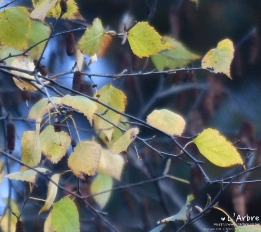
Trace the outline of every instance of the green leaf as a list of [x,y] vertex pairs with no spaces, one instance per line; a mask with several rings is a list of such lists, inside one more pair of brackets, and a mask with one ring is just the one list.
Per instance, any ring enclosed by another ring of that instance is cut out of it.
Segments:
[[160,225],[151,230],[150,232],[158,232],[162,231],[162,229],[167,225],[165,224],[160,224]]
[[239,226],[235,227],[235,232],[261,232],[261,225],[247,225],[243,226]]
[[165,223],[171,221],[181,220],[186,221],[187,219],[187,213],[186,213],[190,204],[193,199],[194,201],[194,197],[191,193],[187,198],[186,203],[181,209],[178,213],[170,217],[164,219],[158,222],[158,224],[161,223]]
[[[113,183],[113,181],[111,177],[100,173],[100,174],[97,175],[92,183],[90,188],[91,194],[94,194],[99,193],[108,190],[112,189]],[[94,195],[94,199],[98,204],[102,209],[105,206],[109,199],[111,194],[111,191],[95,196]]]
[[[44,211],[48,210],[52,205],[56,197],[58,188],[53,182],[49,181],[47,193],[47,197],[44,205],[40,211],[39,214]],[[57,185],[61,176],[61,174],[55,174],[51,176],[51,180],[53,180]]]
[[111,148],[111,152],[115,154],[122,152],[127,150],[128,146],[133,142],[139,132],[139,129],[137,128],[132,128],[128,130],[114,143],[113,144]]
[[31,23],[27,9],[24,7],[11,7],[11,8],[3,10],[0,14],[0,26],[1,30],[0,37],[0,44],[4,45],[8,45],[12,47],[14,47],[18,49],[26,49],[27,47],[28,30],[29,30]]
[[230,79],[232,79],[230,75],[230,68],[234,55],[234,48],[233,43],[230,39],[225,39],[218,43],[217,47],[218,48],[212,49],[206,54],[202,60],[201,64],[203,69],[210,69],[212,72],[217,73],[223,73],[227,75]]
[[[7,175],[4,177],[14,180],[26,181],[28,182],[35,183],[36,175],[38,174],[35,170],[29,169],[31,170],[27,170],[23,172],[14,172]],[[45,173],[49,171],[48,169],[42,168],[34,168],[40,172]]]
[[61,103],[74,108],[82,112],[88,119],[91,125],[93,120],[94,114],[97,110],[98,108],[96,104],[92,101],[85,97],[81,96],[74,96],[66,95],[61,99]]
[[239,164],[243,165],[243,161],[240,155],[234,146],[228,141],[227,141],[225,137],[220,134],[218,130],[207,128],[209,129],[206,129],[196,137],[193,141],[195,143],[201,154],[211,162],[216,165],[222,167],[229,167],[234,165]]
[[[95,95],[96,96],[100,95],[99,96],[99,101],[114,108],[115,109],[121,112],[124,112],[127,102],[127,98],[123,92],[109,84],[99,90]],[[94,116],[94,125],[96,130],[104,130],[103,133],[105,134],[109,141],[111,141],[112,134],[114,130],[113,126],[112,125],[101,118],[97,116]],[[97,113],[103,114],[104,119],[105,118],[114,124],[118,125],[120,121],[121,117],[121,115],[114,112],[115,111],[109,110],[107,112],[107,108],[99,104],[98,103],[98,108]]]
[[68,160],[68,166],[77,177],[84,178],[83,174],[81,173],[84,173],[90,176],[94,175],[98,168],[98,164],[101,156],[101,147],[98,143],[90,141],[80,141],[75,148],[73,154],[72,152]]
[[61,200],[60,201],[53,204],[52,214],[51,221],[51,229],[56,232],[79,232],[80,230],[79,215],[77,208],[75,204],[70,198],[66,197]]
[[170,44],[176,49],[170,49],[161,51],[151,57],[153,63],[157,69],[157,70],[161,71],[167,68],[168,69],[174,69],[183,67],[195,60],[200,58],[200,56],[193,53],[192,53],[184,47],[182,43],[179,42],[173,38],[168,37],[164,37],[164,40]]
[[173,47],[167,42],[163,41],[161,36],[156,32],[154,28],[149,25],[148,22],[140,22],[135,25],[128,31],[127,38],[130,44],[132,50],[134,54],[141,58],[143,57],[147,57],[165,49],[172,49]]
[[4,163],[1,161],[0,162],[0,185],[2,182],[3,178],[5,175]]
[[[21,161],[26,164],[32,167],[36,167],[40,162],[41,158],[41,147],[39,137],[36,131],[25,131],[22,136],[21,140],[21,144],[22,156]],[[21,171],[24,171],[28,169],[26,166],[21,166]]]
[[150,114],[147,117],[147,123],[156,128],[169,134],[174,135],[180,135],[183,133],[185,126],[185,121],[181,116],[170,111],[165,109],[161,109],[163,110],[155,110]]
[[93,24],[92,26],[88,26],[84,34],[80,40],[78,44],[78,48],[82,51],[81,52],[90,56],[92,56],[96,53],[97,53],[102,42],[103,38],[104,34],[105,36],[105,31],[100,20],[101,19],[96,18],[95,20],[94,18]]
[[42,151],[45,156],[53,163],[56,163],[61,160],[61,159],[65,154],[71,143],[71,139],[69,135],[66,133],[62,131],[60,132],[56,132],[54,131],[54,127],[51,125],[49,125],[41,132],[39,137]]
[[102,151],[100,161],[98,167],[98,172],[104,174],[108,175],[118,180],[120,180],[122,171],[124,166],[124,159],[121,155],[117,154],[113,154],[108,150],[102,149]]
[[[16,54],[20,54],[22,51],[17,49],[13,47],[10,47],[6,45],[0,45],[0,59],[3,59],[9,56],[9,54],[16,55]],[[12,57],[5,60],[5,61],[7,65],[11,66],[13,61],[16,58]]]

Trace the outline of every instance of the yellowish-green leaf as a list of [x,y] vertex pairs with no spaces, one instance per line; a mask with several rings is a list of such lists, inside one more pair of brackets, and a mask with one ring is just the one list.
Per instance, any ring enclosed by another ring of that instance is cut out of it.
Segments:
[[232,61],[234,57],[234,48],[233,43],[230,39],[225,39],[218,43],[217,48],[213,49],[207,52],[207,53],[202,60],[201,64],[203,69],[208,69],[213,72],[216,73],[222,73],[226,74],[229,78],[231,78],[230,73],[230,68]]
[[[35,131],[25,131],[22,136],[21,141],[22,159],[21,157],[22,162],[32,167],[36,167],[40,162],[41,158],[41,147],[39,137],[37,132]],[[21,171],[24,171],[28,169],[26,166],[21,166]]]
[[131,142],[133,142],[133,141],[136,137],[139,132],[139,129],[137,128],[132,128],[128,130],[112,145],[111,150],[111,152],[115,154],[125,151],[126,151]]
[[[28,47],[32,46],[37,43],[41,41],[46,38],[48,38],[51,32],[50,28],[42,23],[42,22],[34,20],[31,20],[31,26],[29,31],[28,40]],[[43,42],[41,43],[27,52],[30,56],[31,58],[36,59],[38,60],[44,47],[46,42]],[[38,32],[40,31],[41,33]]]
[[168,110],[164,109],[160,110],[155,110],[150,114],[147,117],[147,123],[156,128],[169,134],[174,135],[180,135],[183,133],[185,126],[185,120],[179,115]]
[[98,172],[104,174],[108,175],[118,180],[120,180],[122,171],[124,166],[124,159],[121,155],[117,154],[110,154],[112,153],[108,150],[102,149],[102,151],[100,161],[98,167]]
[[162,231],[162,229],[167,225],[165,224],[160,224],[160,225],[150,231],[151,232],[158,232]]
[[[123,92],[109,84],[102,88],[97,92],[95,96],[99,96],[99,101],[112,107],[117,110],[124,113],[127,102],[127,98]],[[104,130],[103,133],[105,134],[109,141],[111,141],[111,139],[113,131],[113,127],[112,125],[101,118],[97,116],[94,116],[94,123],[95,129],[100,130]],[[121,117],[121,115],[114,112],[115,111],[109,110],[107,112],[107,108],[99,104],[98,105],[98,113],[103,114],[104,119],[105,118],[114,124],[118,125],[120,121]]]
[[[10,179],[15,180],[25,181],[33,183],[35,182],[36,176],[38,174],[35,170],[29,169],[31,170],[27,170],[22,172],[14,172],[7,175],[5,176]],[[42,168],[34,168],[40,172],[45,173],[49,171],[48,169]]]
[[27,41],[28,31],[30,27],[31,22],[29,18],[29,14],[26,8],[24,7],[11,7],[11,8],[3,10],[0,14],[0,26],[1,30],[0,37],[0,44],[5,45],[10,45],[8,46],[14,47],[18,49],[26,49],[27,47]]
[[[40,211],[39,214],[44,211],[50,210],[49,209],[52,205],[54,201],[57,194],[58,187],[53,182],[49,181],[47,193],[47,197],[44,205]],[[52,174],[51,180],[52,180],[57,184],[58,184],[61,174],[54,174],[53,176]]]
[[4,163],[1,161],[0,162],[0,185],[2,182],[3,178],[5,175]]
[[[6,45],[0,45],[0,59],[3,59],[9,56],[9,54],[13,55],[20,54],[22,51],[12,47],[10,47]],[[5,61],[7,65],[11,66],[13,61],[16,58],[12,57],[5,60]]]
[[41,148],[43,153],[52,163],[56,163],[61,160],[61,159],[65,154],[71,143],[71,139],[69,135],[63,131],[59,132],[55,132],[53,127],[52,125],[48,125],[40,134],[39,138],[40,140]]
[[170,217],[164,219],[158,222],[158,224],[161,223],[165,223],[171,221],[181,220],[186,221],[187,219],[187,211],[190,204],[193,199],[194,201],[194,196],[191,194],[189,195],[188,196],[185,204],[178,213]]
[[102,42],[103,38],[104,34],[105,36],[105,31],[100,20],[101,19],[96,18],[95,20],[94,18],[93,24],[92,26],[88,26],[84,34],[80,40],[78,44],[78,48],[82,51],[81,52],[90,56],[92,56],[96,53],[97,53]]
[[34,19],[38,19],[42,21],[44,21],[45,17],[46,16],[48,11],[53,7],[55,6],[55,4],[59,1],[57,0],[44,0],[31,12],[30,17]]
[[220,134],[217,130],[208,128],[209,129],[206,129],[196,137],[193,141],[195,143],[201,154],[211,162],[216,165],[222,167],[229,167],[234,165],[239,164],[243,165],[243,161],[240,155],[236,149],[224,136]]
[[161,51],[151,57],[152,61],[157,69],[161,71],[167,68],[168,69],[174,69],[178,68],[183,67],[195,60],[200,58],[200,56],[193,53],[188,50],[187,49],[184,45],[173,38],[168,37],[164,37],[164,40],[170,44],[176,49],[170,49]]
[[142,57],[147,57],[165,49],[173,49],[172,45],[162,39],[162,37],[156,32],[154,28],[149,25],[148,22],[139,22],[130,29],[127,36],[129,42],[132,50],[134,54],[141,58]]
[[61,99],[61,103],[74,108],[82,112],[88,119],[91,125],[93,120],[94,114],[97,110],[98,107],[97,106],[94,102],[85,97],[81,96],[74,96],[66,95]]
[[68,160],[68,165],[69,167],[76,176],[82,178],[84,177],[83,174],[84,173],[90,176],[94,175],[98,168],[98,164],[101,156],[101,147],[98,143],[90,141],[80,141],[75,148],[73,153],[70,156]]
[[45,221],[44,226],[44,232],[54,232],[52,229],[51,225],[52,219],[52,211],[51,211]]
[[[91,184],[90,190],[93,195],[104,191],[112,189],[113,183],[113,181],[111,177],[110,176],[99,173]],[[108,192],[94,196],[94,199],[98,204],[102,209],[105,206],[109,199],[111,194],[111,191]]]
[[79,215],[77,208],[75,204],[70,198],[67,197],[53,204],[52,214],[51,219],[51,229],[56,232],[79,232],[80,230]]
[[239,226],[235,227],[235,232],[261,232],[261,225],[257,224],[255,225],[249,225]]

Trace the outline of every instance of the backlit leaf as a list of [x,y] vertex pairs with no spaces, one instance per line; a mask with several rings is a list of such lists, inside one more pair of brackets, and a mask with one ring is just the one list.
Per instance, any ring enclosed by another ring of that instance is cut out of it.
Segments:
[[165,49],[172,49],[173,47],[168,42],[164,41],[163,40],[161,36],[156,32],[154,28],[149,25],[148,22],[139,22],[131,28],[128,32],[127,37],[130,44],[132,50],[134,54],[141,58],[142,57],[147,57]]
[[90,141],[80,141],[74,149],[74,151],[70,156],[68,160],[68,165],[69,167],[76,176],[82,178],[84,177],[83,174],[84,173],[90,176],[94,175],[98,168],[98,164],[101,156],[101,147],[98,143]]
[[255,224],[257,225],[249,225],[239,226],[235,227],[235,232],[261,232],[261,225]]
[[[113,181],[111,177],[110,176],[99,173],[91,184],[90,188],[91,194],[95,194],[101,192],[111,189],[113,185]],[[94,195],[94,199],[98,204],[102,209],[105,206],[108,201],[111,194],[111,191],[95,196]]]
[[152,61],[157,69],[161,71],[167,68],[168,69],[174,69],[183,67],[195,60],[200,58],[200,56],[193,53],[192,53],[184,47],[182,43],[179,42],[173,38],[168,37],[164,37],[164,40],[170,44],[176,49],[170,49],[161,51],[152,56],[151,57]]
[[181,209],[178,213],[170,217],[164,219],[158,222],[158,224],[161,223],[165,223],[171,221],[181,220],[186,221],[187,219],[187,211],[190,204],[193,199],[194,201],[194,197],[191,193],[187,198],[186,203]]
[[234,48],[233,43],[230,39],[225,39],[218,43],[217,48],[213,49],[212,49],[206,54],[202,60],[201,64],[203,69],[208,69],[213,72],[216,73],[222,73],[226,74],[229,78],[231,78],[230,73],[230,68],[234,55]]
[[53,208],[51,212],[52,213],[51,220],[51,229],[56,232],[79,232],[80,230],[79,215],[77,208],[75,204],[70,198],[67,197],[53,204]]
[[[41,158],[41,147],[39,137],[36,131],[25,131],[22,136],[21,140],[21,144],[22,156],[21,161],[26,164],[32,167],[33,167],[37,166],[40,162]],[[28,169],[26,166],[21,166],[21,171],[24,171]]]
[[27,41],[28,31],[30,27],[31,22],[29,17],[29,13],[25,7],[11,7],[0,12],[0,26],[1,30],[0,37],[0,44],[4,45],[8,45],[12,47],[14,47],[18,49],[26,49],[27,47]]
[[185,126],[185,120],[179,115],[168,110],[164,109],[160,110],[155,110],[150,114],[148,115],[147,119],[147,123],[156,128],[169,134],[174,135],[180,135],[183,133]]
[[[112,107],[117,110],[124,113],[127,102],[127,98],[123,92],[109,84],[99,90],[95,95],[96,96],[100,95],[99,96],[99,101]],[[111,139],[113,131],[113,127],[112,125],[101,118],[97,116],[94,116],[94,123],[95,129],[100,130],[104,130],[103,132],[107,137],[110,142],[112,140]],[[108,109],[107,108],[99,104],[98,105],[98,109],[97,113],[103,114],[104,119],[105,118],[111,122],[117,125],[119,124],[121,117],[121,115],[114,112],[114,111],[110,110],[106,111]]]
[[97,106],[94,102],[85,97],[81,96],[74,96],[66,95],[61,99],[61,103],[74,108],[82,112],[88,119],[91,125],[92,125],[92,122],[94,114],[97,110],[98,107]]
[[[53,182],[49,181],[47,193],[47,197],[44,205],[40,211],[39,214],[44,211],[48,210],[52,205],[56,197],[58,188]],[[51,176],[51,179],[57,184],[58,184],[61,174],[55,174]]]
[[132,128],[127,131],[113,144],[111,148],[111,152],[115,154],[125,151],[126,151],[131,142],[133,142],[133,141],[136,137],[139,132],[139,129],[137,128]]
[[[30,17],[34,19],[38,19],[42,21],[44,21],[45,17],[50,9],[55,6],[55,4],[59,1],[57,0],[42,0],[44,1],[39,1],[39,6],[38,4],[32,12],[31,11]],[[33,2],[35,2],[34,0]]]
[[82,51],[81,52],[90,56],[92,56],[96,53],[97,53],[102,42],[103,38],[104,34],[105,36],[105,31],[100,20],[101,19],[96,18],[95,20],[94,18],[93,24],[92,26],[88,26],[84,34],[80,40],[78,44],[78,48]]
[[52,125],[48,125],[40,134],[39,138],[40,140],[41,148],[43,153],[52,163],[56,163],[61,160],[61,159],[65,154],[71,143],[71,139],[69,135],[63,131],[59,132],[55,132],[53,127]]
[[112,177],[118,180],[120,180],[122,171],[124,166],[124,159],[121,155],[117,154],[110,154],[112,153],[108,150],[102,149],[102,151],[100,161],[98,167],[98,172]]
[[[22,172],[14,172],[7,175],[5,176],[10,179],[15,180],[25,181],[33,183],[35,182],[36,176],[38,173],[34,170],[30,169]],[[49,171],[48,169],[42,168],[34,168],[40,172],[45,173]]]
[[222,167],[229,167],[238,164],[242,164],[243,166],[243,161],[240,155],[234,146],[228,141],[227,141],[225,137],[220,134],[217,130],[208,128],[209,129],[206,129],[196,137],[193,141],[195,143],[201,154],[211,162],[216,165]]

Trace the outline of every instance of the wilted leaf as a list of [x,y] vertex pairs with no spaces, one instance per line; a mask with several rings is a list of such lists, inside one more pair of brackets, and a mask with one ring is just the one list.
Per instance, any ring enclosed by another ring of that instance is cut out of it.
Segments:
[[98,107],[97,106],[94,102],[85,97],[81,96],[74,96],[66,95],[61,99],[61,103],[72,107],[82,112],[88,119],[91,125],[92,125],[92,121],[94,116],[94,114],[97,110]]
[[130,44],[132,50],[134,54],[141,58],[142,57],[147,57],[165,49],[172,49],[173,47],[167,42],[163,41],[162,37],[156,32],[154,28],[149,25],[148,22],[139,22],[128,31],[127,37]]
[[[10,179],[15,180],[25,181],[33,183],[35,182],[36,176],[38,174],[35,170],[29,169],[31,170],[27,170],[22,172],[14,172],[7,175],[5,177]],[[45,173],[49,171],[48,169],[42,168],[34,168],[40,172]]]
[[261,225],[255,224],[257,225],[252,225],[236,226],[235,228],[235,232],[261,232]]
[[65,154],[71,143],[71,139],[69,135],[66,133],[62,131],[60,132],[56,132],[54,131],[54,127],[52,125],[48,125],[41,133],[39,137],[42,151],[45,156],[53,163],[56,163],[61,160],[61,159]]
[[79,215],[77,208],[75,204],[71,199],[67,197],[53,204],[53,208],[51,212],[52,213],[51,220],[51,229],[56,232],[79,232],[80,230]]
[[159,223],[165,223],[171,221],[181,220],[186,221],[187,219],[187,211],[188,207],[190,204],[193,199],[194,201],[194,197],[191,193],[187,198],[186,203],[181,209],[178,213],[170,217],[164,219],[158,222]]
[[29,18],[29,14],[26,8],[24,7],[11,7],[11,8],[3,10],[0,14],[0,26],[1,30],[0,37],[0,44],[4,45],[8,45],[12,47],[14,47],[18,49],[26,49],[27,47],[28,30],[29,30],[31,22]]
[[101,147],[98,143],[89,141],[80,141],[74,149],[74,151],[70,156],[68,160],[68,166],[77,177],[83,178],[83,174],[81,173],[84,173],[90,176],[94,175],[98,168],[98,164],[101,156]]
[[97,52],[97,55],[101,57],[104,57],[106,55],[109,48],[113,39],[111,35],[105,34],[104,35],[102,39],[101,43]]
[[228,141],[226,139],[224,136],[220,135],[218,131],[213,129],[207,128],[209,129],[206,129],[196,137],[193,141],[195,143],[201,154],[211,162],[216,165],[222,167],[229,167],[234,165],[239,164],[243,165],[243,161],[240,155],[234,146]]
[[[21,161],[26,164],[32,167],[33,167],[37,166],[40,162],[41,158],[41,147],[39,137],[36,131],[25,131],[22,136],[21,140],[21,144],[22,156]],[[26,166],[21,166],[21,171],[24,171],[28,169]]]
[[132,128],[128,130],[112,145],[111,150],[111,152],[115,154],[119,153],[123,151],[126,151],[131,142],[133,142],[133,141],[136,137],[139,132],[139,129],[137,128]]
[[[47,197],[45,203],[45,204],[40,211],[39,214],[44,211],[48,210],[52,205],[56,197],[58,188],[57,185],[56,185],[50,181],[49,181],[47,193]],[[52,175],[51,179],[57,184],[58,184],[61,174],[56,174]]]
[[158,52],[158,53],[152,56],[151,57],[152,60],[156,68],[161,71],[167,68],[168,69],[174,69],[183,67],[195,60],[200,58],[200,56],[193,53],[192,53],[184,47],[182,43],[179,42],[173,38],[168,37],[164,37],[164,40],[170,44],[176,49],[170,49]]
[[180,135],[183,133],[185,126],[185,121],[181,116],[170,111],[165,109],[161,109],[163,110],[155,110],[150,114],[147,117],[147,123],[156,128],[169,134],[174,135]]
[[[96,176],[94,180],[91,184],[90,191],[91,189],[91,194],[94,194],[102,192],[111,189],[113,185],[113,181],[111,177],[100,173],[98,176]],[[108,201],[111,194],[111,191],[95,196],[94,197],[95,200],[101,208],[103,208],[106,204]]]
[[[95,96],[99,96],[99,101],[112,107],[117,110],[124,113],[127,102],[127,98],[123,92],[109,84],[102,88],[97,92]],[[103,132],[107,137],[110,142],[112,140],[111,139],[113,131],[113,127],[112,125],[101,118],[97,116],[94,116],[94,123],[95,129],[100,130],[104,130]],[[109,110],[107,112],[107,108],[99,104],[98,105],[98,113],[103,114],[104,119],[105,118],[114,124],[118,125],[120,121],[121,117],[121,115],[114,112],[115,111]]]
[[0,185],[2,182],[3,178],[5,175],[4,163],[1,161],[0,162]]
[[218,43],[217,48],[213,49],[212,49],[206,54],[202,60],[201,64],[203,69],[209,69],[215,73],[222,73],[226,74],[229,78],[231,78],[230,73],[230,68],[234,55],[234,47],[232,41],[228,39],[225,39]]
[[[38,19],[42,21],[44,21],[45,18],[48,12],[51,8],[55,6],[55,4],[59,1],[57,0],[42,0],[44,1],[39,1],[40,4],[36,6],[34,10],[31,12],[30,17],[34,19]],[[33,2],[35,2],[34,0]]]
[[121,155],[117,154],[110,154],[112,153],[108,150],[102,149],[102,151],[100,161],[98,167],[98,172],[104,174],[108,175],[118,180],[120,180],[122,171],[124,166],[124,159]]
[[88,26],[84,34],[80,40],[78,44],[78,48],[82,51],[81,52],[90,56],[92,56],[96,53],[97,53],[102,42],[103,38],[104,34],[105,36],[105,31],[100,20],[101,19],[96,18],[95,20],[94,18],[93,24],[92,26]]

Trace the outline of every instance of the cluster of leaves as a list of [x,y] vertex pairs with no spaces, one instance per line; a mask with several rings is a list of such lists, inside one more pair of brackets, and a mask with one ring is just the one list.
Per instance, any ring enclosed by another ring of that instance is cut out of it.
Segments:
[[[40,100],[30,109],[28,119],[35,120],[35,130],[24,132],[21,139],[21,172],[9,173],[6,178],[30,182],[31,191],[37,180],[37,174],[49,175],[50,171],[39,164],[43,156],[54,164],[58,163],[68,153],[68,166],[70,170],[76,177],[83,179],[87,176],[92,176],[96,175],[90,186],[92,195],[101,208],[105,206],[110,196],[110,190],[113,186],[113,179],[120,180],[125,163],[120,153],[126,153],[131,145],[137,140],[146,144],[146,141],[138,136],[143,126],[147,127],[172,139],[180,149],[181,155],[186,154],[195,162],[204,174],[202,167],[186,150],[186,146],[193,142],[204,157],[214,164],[220,167],[229,167],[244,163],[236,148],[223,136],[217,130],[209,128],[192,138],[190,142],[184,147],[180,146],[175,139],[183,133],[186,123],[182,116],[167,109],[155,110],[148,114],[146,122],[126,114],[127,97],[124,92],[109,84],[98,90],[93,96],[88,96],[72,90],[75,95],[64,95],[51,97],[45,92],[47,97]],[[1,33],[0,38],[0,59],[8,61],[15,83],[20,89],[28,91],[36,91],[55,81],[39,74],[39,63],[48,41],[53,35],[53,31],[43,23],[46,17],[73,19],[82,19],[74,0],[67,0],[66,10],[60,7],[57,0],[51,0],[33,1],[34,10],[30,13],[25,7],[11,7],[0,12]],[[96,61],[98,56],[104,53],[103,45],[109,42],[108,37],[123,37],[123,42],[127,39],[134,54],[140,58],[151,56],[151,59],[158,71],[183,67],[192,61],[201,57],[190,52],[179,42],[173,38],[160,36],[147,22],[136,22],[122,33],[105,30],[100,19],[96,18],[91,25],[84,29],[85,31],[76,46],[82,53],[91,57],[92,61]],[[45,203],[40,212],[46,211],[52,208],[45,222],[44,231],[80,231],[79,215],[76,205],[73,200],[67,197],[55,202],[60,178],[65,172],[51,175],[49,182]],[[216,73],[223,73],[231,79],[230,66],[235,53],[232,41],[228,39],[221,40],[215,49],[211,49],[203,58],[201,62],[201,68]],[[74,139],[66,128],[66,122],[71,119],[77,129],[76,124],[72,115],[73,112],[83,114],[88,122],[97,131],[97,136],[103,143],[92,140],[82,140],[78,134],[78,144],[73,144]],[[182,220],[186,221],[188,206],[194,197],[190,195],[184,207],[175,215],[160,221],[161,225],[151,231],[161,231],[169,221]],[[128,121],[122,122],[124,117],[136,120],[141,127],[129,127]],[[0,68],[7,70],[3,64]],[[66,2],[61,0],[61,6]],[[214,205],[209,204],[208,209]],[[34,58],[38,62],[33,62]],[[61,122],[57,118],[62,118]]]

